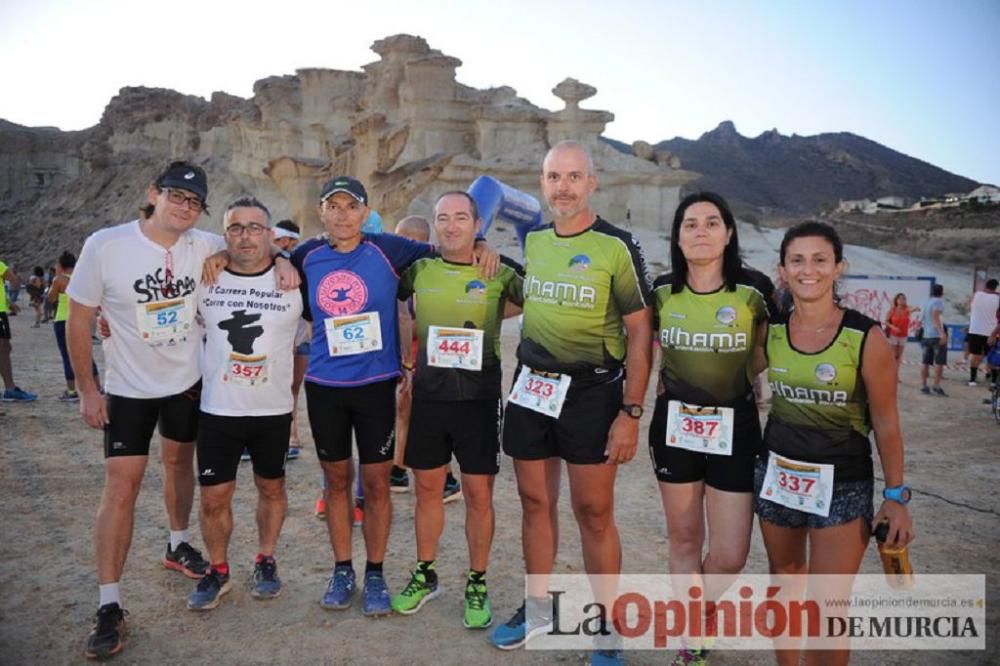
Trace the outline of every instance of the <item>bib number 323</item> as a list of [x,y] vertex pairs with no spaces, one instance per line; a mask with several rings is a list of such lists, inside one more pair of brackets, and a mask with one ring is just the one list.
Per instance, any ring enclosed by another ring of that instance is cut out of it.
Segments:
[[561,413],[572,378],[564,374],[546,373],[535,371],[525,366],[520,371],[509,398],[510,402],[553,418],[558,418]]

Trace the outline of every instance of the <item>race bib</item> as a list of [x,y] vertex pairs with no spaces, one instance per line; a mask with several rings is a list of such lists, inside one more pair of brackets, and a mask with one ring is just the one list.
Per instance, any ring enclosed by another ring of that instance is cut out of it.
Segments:
[[324,319],[327,341],[328,351],[331,356],[346,356],[382,350],[382,343],[379,312],[367,312],[359,314]]
[[482,363],[484,331],[479,329],[449,328],[434,326],[429,326],[427,341],[427,361],[429,366],[444,368],[454,368],[478,371],[482,369]]
[[193,304],[186,298],[181,298],[140,304],[136,306],[138,328],[143,341],[155,345],[171,339],[185,339],[192,328],[194,309]]
[[266,355],[248,356],[233,352],[229,354],[227,370],[222,378],[223,382],[238,385],[251,387],[266,384],[268,380],[268,364]]
[[537,372],[525,366],[520,371],[509,398],[510,402],[557,419],[561,413],[571,381],[571,377],[562,374]]
[[732,452],[734,420],[734,409],[726,407],[704,407],[685,403],[671,399],[668,403],[668,415],[666,435],[666,445],[699,453],[730,456]]
[[800,511],[828,517],[832,498],[834,478],[834,466],[830,464],[808,463],[789,459],[770,452],[766,474],[759,497]]

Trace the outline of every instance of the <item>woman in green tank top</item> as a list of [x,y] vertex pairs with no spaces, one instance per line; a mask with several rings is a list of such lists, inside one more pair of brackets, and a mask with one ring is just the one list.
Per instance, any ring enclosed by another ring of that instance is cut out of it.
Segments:
[[[76,256],[67,251],[62,253],[57,263],[57,274],[52,283],[47,298],[48,302],[56,305],[56,311],[53,323],[53,328],[64,369],[64,376],[67,388],[58,399],[63,402],[76,402],[80,399],[76,389],[75,375],[70,361],[66,339],[66,324],[69,314],[69,298],[66,292],[76,261]],[[95,380],[99,386],[97,364],[92,362],[92,370]]]
[[[782,574],[848,574],[830,587],[812,593],[829,598],[847,598],[869,541],[873,526],[884,519],[889,523],[888,543],[905,544],[912,539],[912,523],[907,507],[909,489],[903,485],[903,448],[896,401],[896,362],[878,322],[836,304],[834,286],[844,269],[843,246],[835,230],[827,224],[808,222],[789,229],[781,243],[779,272],[792,294],[794,309],[771,320],[767,337],[768,375],[773,394],[772,407],[764,435],[764,453],[758,461],[755,476],[755,505],[772,574],[780,583]],[[873,475],[869,434],[874,429],[886,484],[885,501],[873,517]],[[799,664],[799,642],[789,639],[776,651],[779,664]],[[849,642],[823,645],[834,649],[823,656],[832,663],[846,663],[849,657]],[[806,584],[801,579],[785,579],[782,589],[796,598]]]

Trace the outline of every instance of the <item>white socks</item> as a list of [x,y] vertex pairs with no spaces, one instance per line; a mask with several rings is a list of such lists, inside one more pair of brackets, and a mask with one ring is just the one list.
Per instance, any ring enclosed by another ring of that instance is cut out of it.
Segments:
[[99,585],[99,591],[100,599],[99,606],[102,606],[113,603],[118,603],[120,606],[120,601],[119,582]]
[[171,550],[175,550],[182,543],[189,542],[189,533],[187,529],[182,530],[170,530],[170,546]]

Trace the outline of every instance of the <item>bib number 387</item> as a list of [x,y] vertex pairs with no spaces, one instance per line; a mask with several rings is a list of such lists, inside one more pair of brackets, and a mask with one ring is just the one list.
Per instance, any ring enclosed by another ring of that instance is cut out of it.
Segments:
[[685,403],[675,400],[669,400],[668,405],[666,440],[666,446],[681,448],[699,453],[732,456],[734,413],[733,408],[721,407],[704,407]]
[[561,413],[572,378],[567,375],[551,373],[541,373],[525,366],[520,371],[509,398],[510,402],[553,418],[558,418]]

